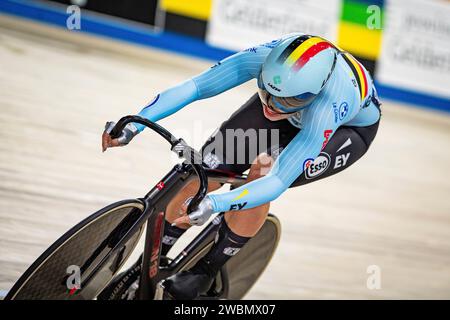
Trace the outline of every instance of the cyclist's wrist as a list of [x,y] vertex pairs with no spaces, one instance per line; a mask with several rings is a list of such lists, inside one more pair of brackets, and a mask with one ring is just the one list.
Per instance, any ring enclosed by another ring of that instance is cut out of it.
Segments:
[[208,195],[204,198],[208,200],[208,206],[209,204],[213,213],[216,213],[220,211],[217,204],[217,201],[214,195]]
[[122,132],[122,135],[118,138],[118,142],[122,145],[125,145],[129,143],[139,132],[137,128],[134,123],[128,123],[125,127]]

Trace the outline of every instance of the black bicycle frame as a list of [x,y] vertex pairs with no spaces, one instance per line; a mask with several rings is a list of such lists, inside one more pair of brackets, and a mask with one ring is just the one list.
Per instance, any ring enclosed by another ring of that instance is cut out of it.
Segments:
[[211,223],[173,260],[167,268],[161,269],[159,265],[162,237],[164,229],[165,213],[167,205],[184,186],[194,179],[198,178],[200,183],[199,189],[189,204],[187,212],[192,212],[204,198],[207,192],[208,179],[222,183],[229,183],[233,186],[239,186],[245,183],[246,177],[228,173],[203,167],[201,155],[182,140],[176,138],[159,125],[138,116],[126,116],[118,122],[111,132],[111,138],[118,137],[127,123],[132,122],[141,123],[158,133],[170,143],[172,151],[176,152],[180,158],[186,158],[185,162],[175,165],[172,170],[147,193],[144,198],[139,199],[144,202],[144,210],[141,216],[124,238],[115,247],[119,247],[129,235],[147,219],[146,235],[144,251],[142,257],[142,268],[138,293],[138,299],[154,299],[157,285],[160,281],[177,272],[189,261],[198,254],[201,249],[205,247],[205,243],[212,243],[215,233],[213,229],[217,229],[218,225]]

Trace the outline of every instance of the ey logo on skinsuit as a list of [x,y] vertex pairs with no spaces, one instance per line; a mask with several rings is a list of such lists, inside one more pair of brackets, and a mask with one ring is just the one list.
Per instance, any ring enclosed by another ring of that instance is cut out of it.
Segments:
[[[243,202],[245,203],[241,203],[233,204],[231,205],[229,210],[240,210],[246,206],[247,202]],[[235,197],[232,201],[235,201],[240,199],[244,197],[249,193],[248,189],[244,189],[239,195]]]
[[245,203],[241,203],[233,204],[231,205],[229,210],[231,211],[232,210],[240,210],[244,208],[247,204],[247,202],[243,202]]
[[335,169],[339,168],[346,165],[350,155],[350,153],[346,153],[348,154],[344,154],[336,156],[334,168]]

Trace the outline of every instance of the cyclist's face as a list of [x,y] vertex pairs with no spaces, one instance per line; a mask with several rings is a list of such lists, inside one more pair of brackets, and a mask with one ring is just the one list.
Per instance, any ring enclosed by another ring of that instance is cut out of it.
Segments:
[[291,113],[285,113],[280,110],[274,106],[270,99],[268,99],[264,96],[264,91],[260,90],[259,95],[260,99],[262,103],[264,116],[269,120],[272,121],[278,121],[283,120],[288,118],[293,114]]
[[292,115],[283,113],[275,108],[272,109],[272,108],[267,105],[263,103],[263,111],[264,115],[268,120],[273,121],[278,121],[286,119],[290,117]]

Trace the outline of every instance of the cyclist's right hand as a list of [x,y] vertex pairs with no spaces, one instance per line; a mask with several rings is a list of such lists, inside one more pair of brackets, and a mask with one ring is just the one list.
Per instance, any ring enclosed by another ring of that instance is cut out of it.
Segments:
[[103,152],[107,150],[107,148],[127,145],[139,132],[135,125],[132,123],[128,123],[122,131],[121,135],[117,138],[113,139],[110,134],[116,123],[111,121],[106,123],[104,131],[102,137],[102,150]]

